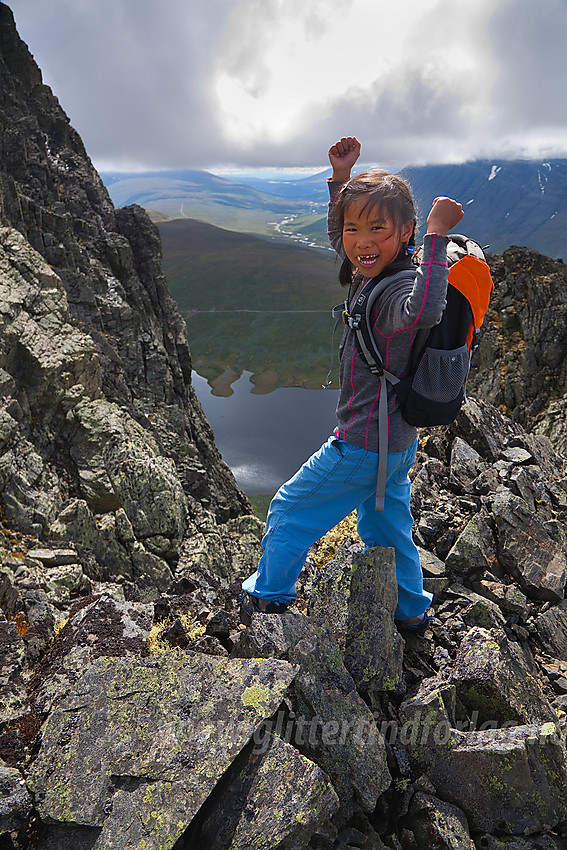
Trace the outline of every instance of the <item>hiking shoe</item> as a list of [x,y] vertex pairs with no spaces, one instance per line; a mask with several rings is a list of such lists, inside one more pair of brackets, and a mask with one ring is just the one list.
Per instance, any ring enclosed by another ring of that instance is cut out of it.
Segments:
[[406,621],[402,620],[394,620],[397,626],[412,632],[423,635],[430,626],[434,623],[435,619],[434,613],[429,615],[425,614],[423,618],[420,622],[410,624]]
[[265,609],[260,608],[260,603],[258,598],[244,591],[240,595],[240,622],[247,626],[251,624],[253,613],[270,614],[281,614],[287,611],[288,607],[288,603],[282,603],[273,601],[269,601]]

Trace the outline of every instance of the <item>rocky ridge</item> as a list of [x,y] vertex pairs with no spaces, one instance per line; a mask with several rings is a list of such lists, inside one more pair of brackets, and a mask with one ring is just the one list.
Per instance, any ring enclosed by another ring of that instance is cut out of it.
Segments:
[[[266,847],[338,850],[355,847],[400,850],[565,848],[567,828],[567,627],[565,518],[567,514],[565,463],[545,437],[530,435],[487,403],[470,400],[450,429],[433,429],[423,440],[414,477],[415,508],[426,586],[435,596],[436,622],[423,638],[394,628],[393,615],[397,603],[393,551],[367,550],[351,535],[327,561],[316,546],[302,574],[297,604],[287,615],[255,615],[247,629],[238,625],[235,586],[182,551],[172,585],[141,600],[127,599],[121,581],[95,582],[77,568],[74,549],[37,544],[19,560],[3,556],[1,655],[4,700],[1,713],[0,756],[4,760],[0,825],[8,848],[235,848]],[[261,528],[244,517],[238,530],[253,559],[259,555]],[[242,577],[250,567],[243,563],[233,573]]]
[[567,306],[567,267],[562,260],[553,260],[527,248],[512,246],[500,256],[492,255],[488,257],[495,286],[469,381],[469,391],[503,410],[526,429],[549,437],[558,452],[567,455],[567,431],[565,414],[567,402],[567,339],[564,332]]
[[[510,420],[488,402],[470,399],[453,426],[424,433],[414,474],[413,505],[427,588],[435,594],[437,621],[423,639],[395,629],[396,586],[392,551],[364,549],[352,536],[329,558],[315,548],[302,575],[297,607],[283,616],[257,615],[246,630],[237,624],[236,591],[259,555],[262,529],[220,458],[190,385],[190,359],[185,330],[161,276],[157,234],[141,209],[114,210],[79,140],[16,32],[9,8],[0,3],[2,227],[0,233],[0,481],[2,486],[0,552],[0,848],[82,850],[109,848],[313,848],[517,850],[564,848],[567,819],[565,732],[567,713],[567,479],[561,439],[561,417],[543,414],[563,404],[564,265],[517,248],[491,260],[498,286],[480,358],[477,388],[514,414]],[[538,341],[537,328],[558,341],[551,353]]]

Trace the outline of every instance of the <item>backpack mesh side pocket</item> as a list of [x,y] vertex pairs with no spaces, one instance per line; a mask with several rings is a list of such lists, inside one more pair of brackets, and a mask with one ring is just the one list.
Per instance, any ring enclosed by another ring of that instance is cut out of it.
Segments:
[[425,398],[435,402],[446,403],[451,401],[458,396],[465,382],[468,373],[470,356],[468,348],[466,344],[459,348],[450,350],[426,348],[416,370],[412,383],[412,389]]

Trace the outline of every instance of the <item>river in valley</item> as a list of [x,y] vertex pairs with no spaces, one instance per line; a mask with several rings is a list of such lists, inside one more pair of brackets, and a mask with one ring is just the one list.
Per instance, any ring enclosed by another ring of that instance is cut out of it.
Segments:
[[206,379],[193,372],[192,379],[197,396],[214,431],[216,444],[240,486],[248,495],[273,494],[328,437],[335,426],[335,410],[339,390],[313,390],[295,387],[278,389],[266,394],[252,394],[251,372],[245,372],[232,386],[233,394],[227,398],[213,395]]

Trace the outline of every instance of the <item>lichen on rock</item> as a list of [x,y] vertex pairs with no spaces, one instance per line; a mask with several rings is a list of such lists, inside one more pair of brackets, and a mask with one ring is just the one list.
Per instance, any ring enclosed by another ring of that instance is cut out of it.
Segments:
[[[170,847],[186,828],[229,765],[258,729],[263,719],[274,712],[297,671],[288,663],[272,659],[252,661],[219,659],[196,655],[181,657],[177,654],[151,659],[98,658],[51,713],[42,730],[42,746],[28,778],[40,815],[49,822],[74,823],[102,830],[98,845],[102,847],[115,835],[120,835],[120,846],[140,846],[143,839],[147,848]],[[248,701],[244,695],[261,691],[262,699]]]

